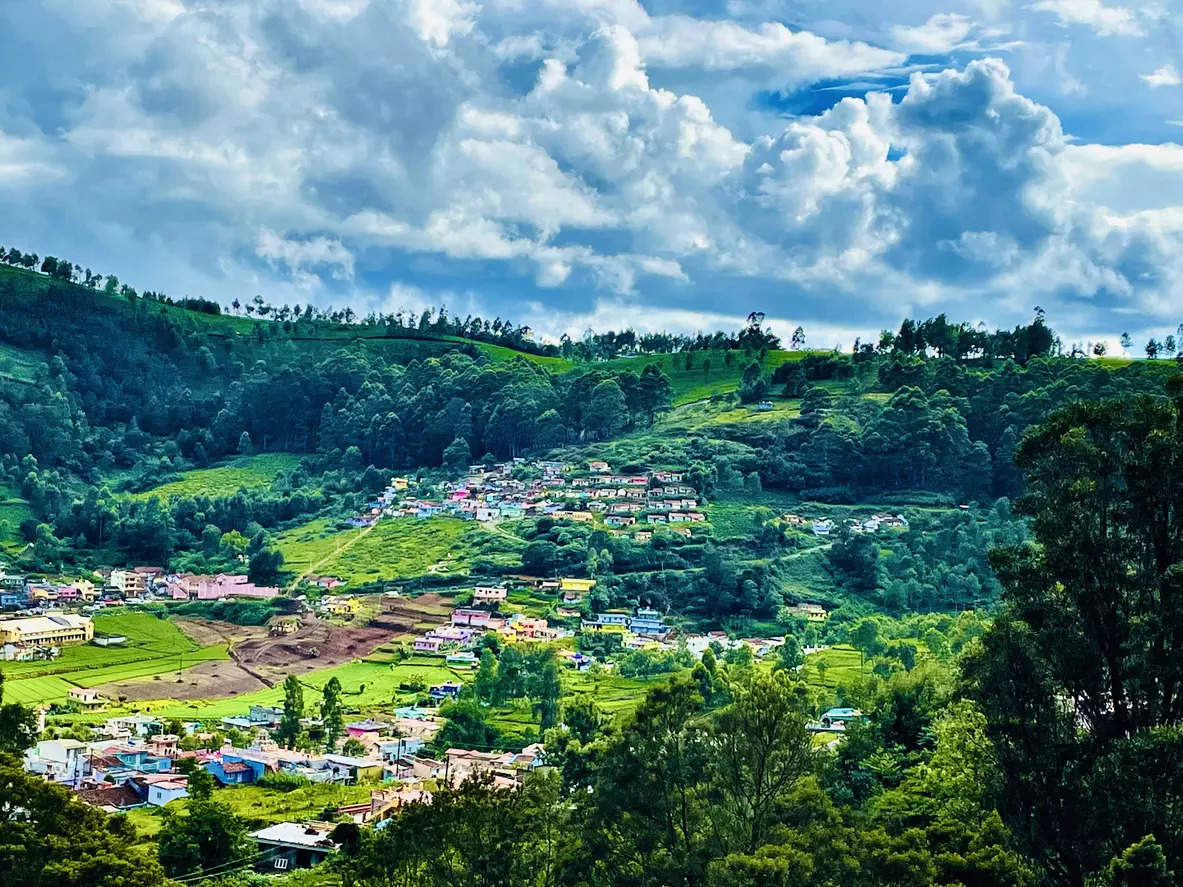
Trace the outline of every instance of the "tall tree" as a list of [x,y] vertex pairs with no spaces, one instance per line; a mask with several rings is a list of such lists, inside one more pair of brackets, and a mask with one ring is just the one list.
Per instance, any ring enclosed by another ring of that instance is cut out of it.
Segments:
[[293,673],[286,678],[283,686],[284,692],[283,714],[279,725],[272,735],[282,747],[293,748],[301,731],[301,720],[304,714],[303,688],[298,678]]
[[1082,885],[1111,859],[1147,834],[1159,839],[1171,869],[1183,868],[1183,769],[1174,763],[1183,758],[1183,661],[1178,654],[1183,625],[1183,384],[1176,378],[1169,398],[1143,396],[1104,403],[1080,403],[1058,411],[1026,437],[1016,457],[1027,478],[1027,490],[1015,509],[1028,516],[1038,545],[1000,549],[990,558],[1004,585],[1006,606],[965,668],[970,688],[985,715],[1004,781],[1001,809],[1027,850],[1065,884]]
[[326,749],[330,751],[334,750],[338,741],[344,730],[344,723],[341,699],[342,688],[339,679],[334,676],[327,681],[322,692],[321,715]]

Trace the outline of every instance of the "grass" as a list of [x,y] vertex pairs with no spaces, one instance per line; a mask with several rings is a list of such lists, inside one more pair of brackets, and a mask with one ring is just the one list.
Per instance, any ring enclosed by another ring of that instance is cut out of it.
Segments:
[[[235,814],[246,820],[248,828],[255,829],[286,821],[300,822],[318,818],[324,808],[368,802],[374,784],[342,785],[314,783],[286,792],[250,784],[218,790],[215,797],[217,801],[228,805]],[[161,828],[163,816],[160,808],[134,808],[126,813],[143,839],[154,838]],[[183,798],[168,805],[169,811],[183,814],[189,802]]]
[[371,530],[356,529],[336,530],[332,520],[319,519],[280,534],[274,546],[283,553],[285,568],[297,574],[313,571],[342,578],[348,584],[354,586],[382,580],[395,580],[429,573],[444,574],[462,573],[470,569],[476,557],[483,556],[508,563],[516,563],[516,548],[508,536],[491,533],[470,522],[454,518],[440,517],[428,519],[402,518],[383,520]]
[[9,345],[0,343],[0,378],[23,383],[30,383],[35,380],[38,369],[44,367],[45,363],[43,359],[35,353]]
[[[656,365],[670,378],[675,406],[708,398],[714,395],[734,392],[739,386],[743,371],[748,364],[759,356],[741,351],[705,350],[685,353],[652,355],[622,358],[593,364],[597,368],[602,368],[639,373],[648,365]],[[767,352],[761,364],[764,373],[771,373],[783,363],[802,359],[810,352],[775,350]],[[688,355],[691,361],[690,367],[685,366]],[[705,363],[710,360],[709,370]]]
[[278,472],[291,470],[297,467],[301,458],[298,454],[284,453],[265,453],[256,455],[240,457],[214,467],[182,472],[181,479],[131,495],[136,499],[146,499],[154,497],[165,499],[175,496],[193,497],[202,496],[211,498],[231,496],[241,488],[256,489],[269,487]]
[[24,543],[19,534],[19,527],[22,522],[33,517],[32,509],[25,500],[16,495],[17,491],[0,483],[0,550],[8,550],[14,553],[23,547]]
[[[836,645],[807,657],[802,674],[808,684],[815,687],[832,690],[841,685],[847,685],[863,676],[867,670],[861,654],[852,647],[845,645]],[[819,668],[819,663],[825,663],[824,671]]]
[[98,614],[94,620],[97,634],[125,634],[129,643],[118,647],[79,645],[64,647],[59,658],[52,661],[6,663],[3,668],[6,679],[4,687],[6,698],[26,704],[37,704],[62,701],[72,686],[86,687],[165,674],[205,662],[227,659],[226,647],[219,645],[198,647],[170,622],[142,612]]

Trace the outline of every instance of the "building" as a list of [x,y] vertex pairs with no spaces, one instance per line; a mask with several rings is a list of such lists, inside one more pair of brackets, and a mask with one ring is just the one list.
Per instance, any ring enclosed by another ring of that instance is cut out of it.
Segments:
[[581,620],[581,630],[586,631],[625,631],[630,623],[630,616],[626,613],[609,613],[594,614],[590,619]]
[[113,570],[110,575],[109,586],[119,591],[123,596],[141,597],[147,590],[152,578],[150,573],[133,570]]
[[43,616],[0,620],[0,644],[7,643],[29,645],[61,645],[90,642],[94,634],[93,624],[90,618],[73,614],[49,613]]
[[655,610],[647,608],[638,608],[635,615],[629,622],[629,629],[632,633],[640,635],[665,635],[669,630],[662,620],[660,614]]
[[813,623],[822,623],[826,621],[828,617],[828,612],[823,606],[813,603],[799,603],[785,608],[790,616],[803,619],[808,622]]
[[103,701],[99,696],[97,690],[91,688],[71,687],[68,692],[68,700],[78,705],[85,707],[95,707],[103,705]]
[[284,822],[250,833],[249,837],[257,846],[261,857],[255,867],[261,871],[281,872],[295,869],[310,868],[316,866],[337,849],[337,845],[331,840],[330,835],[335,826],[331,823],[310,822],[303,824]]
[[563,592],[574,592],[582,594],[590,592],[596,586],[596,580],[592,579],[572,578],[560,578],[559,583],[559,590]]
[[477,604],[498,604],[507,600],[507,588],[503,586],[478,586],[474,589],[473,598],[473,602]]

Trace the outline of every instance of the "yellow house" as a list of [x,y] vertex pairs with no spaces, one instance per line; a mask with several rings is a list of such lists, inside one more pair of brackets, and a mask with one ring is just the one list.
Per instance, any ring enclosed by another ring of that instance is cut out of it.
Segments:
[[406,491],[409,485],[409,480],[405,477],[393,477],[391,483],[395,490],[400,491]]
[[344,616],[353,615],[357,609],[357,603],[355,599],[351,598],[326,598],[322,600],[321,605],[324,611],[331,615],[338,616]]
[[3,620],[0,623],[0,643],[27,644],[57,644],[86,643],[93,639],[94,633],[93,623],[90,618],[73,614],[49,613],[43,616]]
[[596,586],[596,580],[592,579],[572,578],[560,578],[560,591],[566,592],[588,593]]

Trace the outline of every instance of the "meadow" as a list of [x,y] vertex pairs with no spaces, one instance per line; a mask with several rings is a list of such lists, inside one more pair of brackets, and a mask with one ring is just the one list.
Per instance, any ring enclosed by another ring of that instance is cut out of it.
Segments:
[[5,485],[0,482],[0,550],[7,550],[14,553],[24,546],[19,533],[19,527],[22,522],[33,517],[32,510],[26,501],[17,495],[17,491]]
[[252,489],[264,489],[270,487],[278,472],[291,470],[297,467],[301,458],[298,454],[286,453],[264,453],[240,457],[213,467],[182,472],[180,479],[130,495],[141,500],[155,497],[165,499],[175,496],[193,497],[202,496],[210,498],[231,496],[241,488]]
[[349,585],[355,586],[377,581],[407,578],[427,573],[452,574],[468,571],[479,556],[508,564],[516,562],[516,552],[525,544],[509,534],[493,533],[470,522],[454,518],[439,517],[426,519],[408,518],[385,519],[372,528],[337,530],[333,520],[319,519],[279,534],[274,546],[284,555],[284,568],[298,576],[312,572],[340,577]]
[[[720,394],[731,394],[738,388],[744,368],[759,355],[746,355],[743,351],[704,350],[673,354],[641,355],[597,363],[595,367],[639,373],[648,365],[655,365],[670,378],[674,404],[679,405],[705,399]],[[784,363],[803,359],[810,351],[773,350],[766,353],[761,364],[763,371],[769,374]]]

